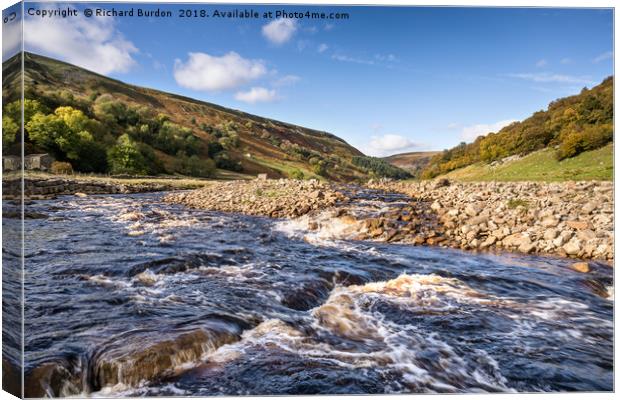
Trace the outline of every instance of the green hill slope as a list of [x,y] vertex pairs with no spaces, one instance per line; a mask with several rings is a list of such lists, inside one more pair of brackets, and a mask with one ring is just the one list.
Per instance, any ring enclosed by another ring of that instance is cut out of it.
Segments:
[[[464,143],[435,155],[422,172],[422,178],[431,178],[472,165],[484,165],[513,156],[524,156],[543,149],[549,149],[544,154],[550,160],[560,161],[570,159],[582,153],[598,149],[613,141],[613,78],[609,77],[600,84],[590,89],[583,89],[580,94],[556,100],[551,103],[546,111],[539,111],[523,121],[511,124],[498,132],[479,137],[471,144]],[[592,158],[593,163],[588,169],[597,168],[598,163]],[[558,169],[568,163],[557,163]],[[605,171],[599,171],[599,175],[605,175]]]
[[[341,139],[331,134],[257,116],[177,95],[124,83],[60,61],[25,52],[26,153],[48,152],[58,160],[70,163],[74,170],[99,173],[176,174],[199,176],[212,176],[215,167],[250,174],[266,173],[272,177],[323,178],[340,181],[364,179],[372,175],[372,171],[354,162],[365,155]],[[10,89],[19,87],[19,59],[15,57],[3,63],[3,100],[5,104],[3,126],[8,133],[3,139],[5,154],[17,151],[12,122],[18,121],[18,93]]]
[[609,144],[601,148],[581,153],[574,157],[558,161],[555,155],[555,149],[543,149],[513,160],[509,159],[503,162],[485,163],[478,163],[452,171],[442,176],[451,179],[465,181],[541,181],[592,180],[613,180],[613,145]]

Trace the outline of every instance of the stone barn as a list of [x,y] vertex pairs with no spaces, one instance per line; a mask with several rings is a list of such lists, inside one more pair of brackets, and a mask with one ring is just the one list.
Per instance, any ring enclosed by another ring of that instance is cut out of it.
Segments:
[[2,159],[2,167],[3,171],[15,171],[21,169],[21,157],[19,156],[3,156]]
[[54,160],[49,154],[31,154],[25,156],[24,161],[24,168],[27,170],[34,170],[49,171]]

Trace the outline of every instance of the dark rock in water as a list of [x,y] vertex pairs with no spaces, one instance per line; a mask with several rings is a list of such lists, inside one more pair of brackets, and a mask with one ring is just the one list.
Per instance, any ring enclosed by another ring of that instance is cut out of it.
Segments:
[[285,306],[298,311],[307,311],[317,306],[328,297],[333,285],[330,281],[324,280],[314,280],[316,281],[307,282],[300,288],[293,288],[287,293],[285,292],[283,297],[282,304]]
[[[149,270],[156,274],[173,274],[187,271],[191,269],[196,269],[202,266],[217,266],[221,265],[223,261],[223,257],[215,254],[194,254],[182,257],[169,257],[158,260],[147,262],[132,266],[127,272],[127,276],[132,277]],[[234,260],[226,259],[228,265],[237,263]],[[230,250],[233,255],[239,251]]]
[[63,359],[46,362],[25,373],[24,395],[28,398],[55,397],[65,397],[69,395],[76,395],[82,392],[82,382],[80,374],[76,373],[74,365],[70,360]]
[[174,373],[174,368],[186,363],[195,362],[199,360],[206,354],[215,350],[221,346],[239,340],[239,331],[222,326],[189,331],[167,339],[148,345],[141,342],[140,338],[127,338],[118,342],[109,348],[105,348],[93,359],[92,376],[93,389],[98,390],[106,386],[111,386],[121,383],[127,385],[136,386],[142,381],[160,378]]
[[[48,218],[48,215],[42,213],[26,211],[23,214],[23,215],[25,219],[43,219]],[[22,213],[18,210],[9,210],[11,211],[7,211],[3,212],[3,218],[14,219],[21,219],[22,217]]]

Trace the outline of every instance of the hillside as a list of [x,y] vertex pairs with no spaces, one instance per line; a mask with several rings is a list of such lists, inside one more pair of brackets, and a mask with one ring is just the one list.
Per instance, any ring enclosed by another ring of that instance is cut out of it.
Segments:
[[440,177],[461,181],[542,181],[547,182],[573,180],[577,181],[588,180],[598,180],[609,181],[613,180],[613,145],[609,144],[599,149],[583,152],[576,156],[559,161],[555,156],[555,149],[549,148],[536,151],[521,157],[516,156],[507,158],[503,161],[498,161],[490,163],[478,163],[454,170]]
[[[341,181],[364,179],[377,174],[358,162],[366,156],[343,140],[331,134],[257,116],[177,95],[124,83],[63,62],[30,53],[25,53],[25,91],[26,153],[48,152],[58,160],[70,163],[70,168],[83,172],[149,174],[177,174],[197,176],[212,176],[216,167],[252,175],[267,173],[270,177],[319,178]],[[14,133],[19,117],[18,93],[10,88],[19,87],[19,61],[17,56],[3,63],[3,98],[5,109],[3,148],[7,154],[16,150]]]
[[424,170],[430,161],[432,157],[438,154],[438,152],[429,151],[427,152],[412,152],[397,154],[382,158],[393,165],[409,172],[415,177],[419,176],[422,170]]
[[[601,148],[613,141],[613,77],[609,77],[600,84],[590,89],[585,88],[577,95],[559,99],[550,103],[547,110],[536,112],[530,117],[520,122],[516,122],[502,129],[498,132],[479,137],[471,144],[462,143],[452,149],[446,150],[434,156],[421,173],[422,178],[431,178],[473,165],[483,166],[508,157],[522,157],[543,149],[547,149],[546,155],[556,161],[554,168],[564,165],[559,161],[572,159],[580,154]],[[584,157],[595,164],[588,166],[582,164],[582,168],[596,168],[597,160]],[[528,179],[524,176],[520,179]]]

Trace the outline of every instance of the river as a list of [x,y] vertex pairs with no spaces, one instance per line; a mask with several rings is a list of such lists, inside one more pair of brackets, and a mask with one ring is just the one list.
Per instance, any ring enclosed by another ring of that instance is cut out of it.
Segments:
[[[28,205],[29,211],[48,215],[46,219],[26,219],[25,359],[27,383],[41,385],[48,395],[130,396],[181,395],[189,396],[342,393],[460,392],[609,391],[613,389],[613,323],[612,268],[593,262],[590,274],[572,271],[570,260],[538,256],[465,252],[452,249],[349,240],[339,227],[322,220],[323,229],[308,233],[303,223],[196,210],[163,203],[160,193],[79,197],[67,196]],[[365,199],[359,208],[389,207],[390,199]]]

